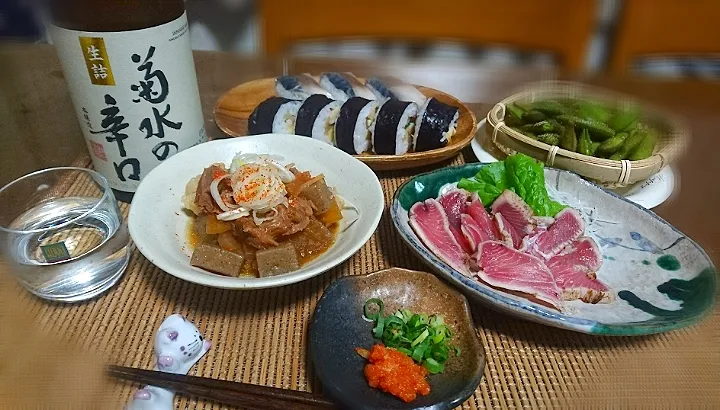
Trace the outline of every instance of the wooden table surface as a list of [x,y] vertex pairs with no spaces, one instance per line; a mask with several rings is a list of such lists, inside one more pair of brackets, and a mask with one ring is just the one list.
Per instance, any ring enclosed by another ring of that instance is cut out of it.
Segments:
[[[59,63],[52,47],[41,45],[17,45],[0,48],[0,173],[0,186],[28,172],[45,167],[71,164],[85,155],[86,150]],[[687,119],[692,131],[692,140],[688,152],[675,166],[678,187],[673,197],[655,209],[657,213],[700,244],[716,265],[720,264],[720,219],[716,215],[720,202],[720,184],[715,180],[720,174],[720,162],[716,157],[719,149],[720,117],[715,112],[720,105],[720,83],[667,82],[609,78],[573,78],[581,81],[610,88],[651,101],[674,111]],[[281,74],[286,69],[295,72],[330,70],[354,71],[359,75],[388,71],[412,81],[448,92],[467,102],[479,118],[483,118],[493,102],[500,100],[527,81],[564,77],[548,70],[496,69],[472,66],[428,65],[387,62],[358,62],[346,60],[293,60],[287,61],[259,58],[246,58],[218,52],[195,52],[195,59],[207,131],[211,138],[222,138],[223,134],[213,123],[212,109],[219,96],[228,89],[244,81]],[[672,389],[672,383],[662,374],[646,374],[641,367],[612,382],[627,391],[623,399],[601,398],[617,405],[629,405],[634,402],[627,397],[641,397],[650,389]],[[694,341],[687,351],[702,349],[707,355],[708,363],[696,358],[689,368],[710,363],[720,364],[720,332],[715,332],[714,340]],[[672,373],[674,368],[683,368],[682,377],[693,377],[681,362],[661,364],[654,368]],[[627,354],[652,360],[663,356],[657,352],[649,357],[642,347],[647,339],[637,338],[637,352]],[[682,392],[684,396],[695,394],[705,395],[712,391],[704,387],[696,392]],[[717,326],[719,316],[716,311],[711,322]],[[676,349],[684,346],[674,345],[668,348]]]

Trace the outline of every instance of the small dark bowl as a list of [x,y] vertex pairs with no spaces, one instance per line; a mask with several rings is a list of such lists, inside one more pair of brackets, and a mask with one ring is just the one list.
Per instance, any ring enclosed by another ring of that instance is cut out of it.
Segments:
[[[310,327],[310,353],[315,371],[328,394],[352,409],[451,409],[458,406],[471,396],[481,381],[485,363],[483,349],[476,332],[467,301],[465,297],[430,273],[394,268],[362,276],[341,277],[329,286],[318,303]],[[453,332],[452,343],[462,349],[459,358],[451,355],[442,374],[428,376],[431,393],[407,404],[389,394],[369,386],[363,373],[367,361],[354,352],[356,347],[369,348],[380,341],[372,337],[372,324],[362,318],[364,303],[371,298],[383,299],[386,314],[401,308],[429,314],[442,314]]]

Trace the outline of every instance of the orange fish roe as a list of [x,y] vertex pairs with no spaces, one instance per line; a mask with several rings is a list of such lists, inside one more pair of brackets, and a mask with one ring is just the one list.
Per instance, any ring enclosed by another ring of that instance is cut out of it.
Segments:
[[405,402],[410,402],[416,398],[417,394],[426,395],[430,393],[430,386],[425,378],[428,372],[425,368],[415,363],[412,358],[396,350],[377,343],[371,349],[368,359],[370,363],[365,366],[364,373],[371,387],[378,388],[399,398]]

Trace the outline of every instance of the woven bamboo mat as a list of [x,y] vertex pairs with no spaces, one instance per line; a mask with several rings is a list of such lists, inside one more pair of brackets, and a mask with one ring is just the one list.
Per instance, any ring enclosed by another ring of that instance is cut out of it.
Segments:
[[[394,231],[387,210],[374,236],[349,261],[318,277],[288,287],[250,291],[235,291],[208,288],[179,280],[153,266],[135,248],[126,274],[117,286],[100,298],[82,304],[70,305],[46,303],[24,293],[23,305],[46,330],[57,333],[87,349],[103,352],[110,363],[151,369],[154,332],[165,317],[173,313],[185,314],[214,345],[207,355],[191,370],[190,374],[298,390],[321,391],[307,356],[307,325],[316,303],[327,286],[339,276],[363,274],[394,266],[415,269],[424,269]],[[720,314],[714,313],[699,325],[678,331],[649,337],[619,338],[589,336],[530,323],[487,310],[473,303],[473,315],[488,359],[484,377],[474,396],[462,405],[463,409],[505,408],[720,407]],[[424,170],[380,174],[387,204],[399,185],[412,175]],[[223,406],[181,397],[175,402],[178,409],[217,409]],[[114,402],[125,403],[137,386],[119,382],[114,385]],[[466,149],[452,164],[476,160]],[[127,216],[128,206],[122,205],[123,212]]]

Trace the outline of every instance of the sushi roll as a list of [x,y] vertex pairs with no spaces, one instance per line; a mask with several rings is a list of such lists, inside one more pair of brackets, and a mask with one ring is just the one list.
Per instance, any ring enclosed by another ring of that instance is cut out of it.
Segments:
[[369,99],[375,99],[373,93],[360,82],[357,78],[350,74],[342,74],[334,72],[330,72],[324,73],[320,76],[320,85],[330,93],[333,98],[341,102],[345,102],[350,98],[357,96]]
[[309,137],[320,140],[334,146],[335,142],[335,126],[340,110],[340,103],[320,94],[316,94],[309,97],[303,102],[298,112],[294,132],[295,134]]
[[413,143],[416,152],[426,151],[443,147],[447,145],[455,133],[459,116],[459,111],[457,107],[445,104],[432,97],[427,100],[420,110],[418,117],[418,125],[414,136]]
[[378,112],[373,131],[373,136],[372,140],[373,150],[376,154],[389,155],[401,155],[413,150],[412,143],[418,111],[418,106],[412,102],[406,102],[395,99],[389,99],[383,103]]
[[372,136],[372,131],[380,104],[376,101],[372,101],[361,97],[354,97],[347,100],[342,106],[335,127],[336,144],[338,148],[352,155],[360,154],[371,150]]
[[302,102],[281,97],[270,97],[257,106],[248,119],[248,131],[249,135],[253,135],[269,133],[277,133],[292,134],[294,131],[296,117]]
[[316,94],[322,94],[328,97],[331,95],[323,89],[317,81],[311,76],[307,74],[301,74],[296,76],[285,76],[277,77],[275,83],[276,92],[281,97],[292,99],[304,100],[311,95]]
[[422,106],[426,102],[426,98],[417,88],[394,77],[379,77],[368,79],[366,82],[367,87],[380,99],[394,98],[403,101],[408,101],[416,103],[418,106]]

